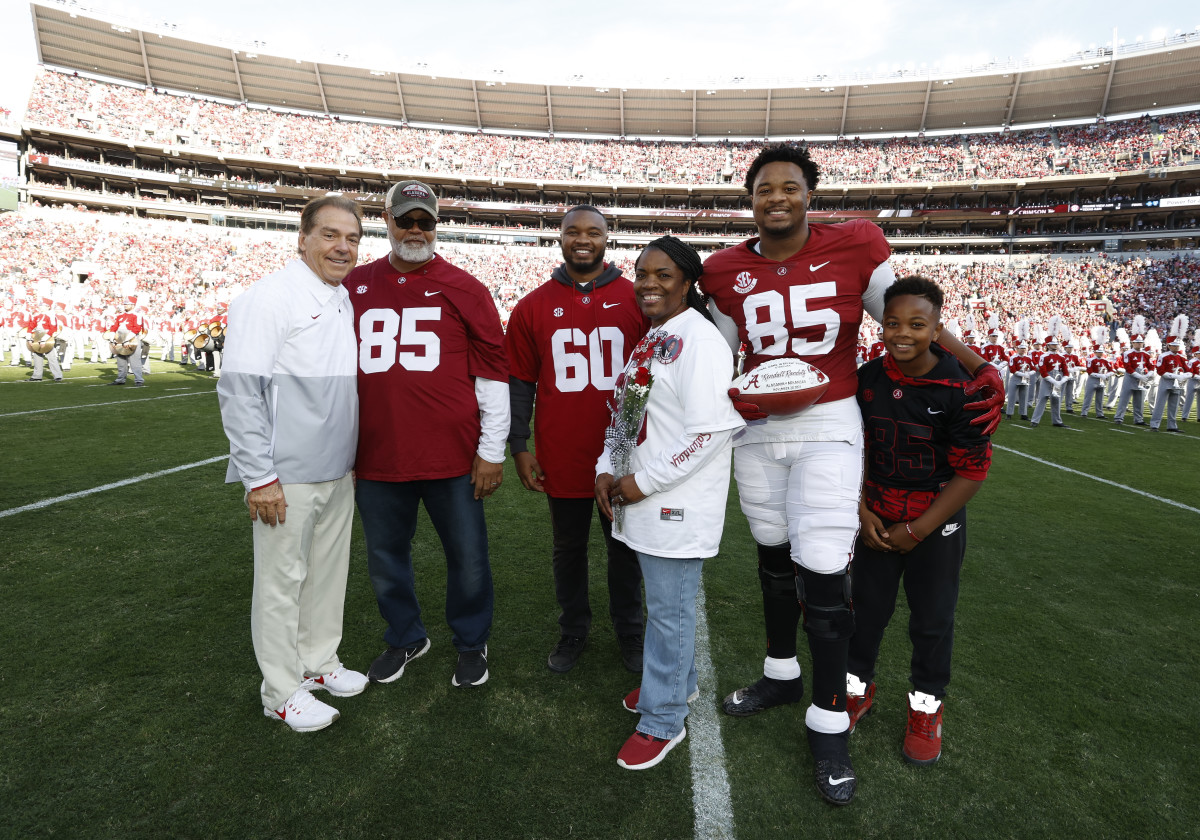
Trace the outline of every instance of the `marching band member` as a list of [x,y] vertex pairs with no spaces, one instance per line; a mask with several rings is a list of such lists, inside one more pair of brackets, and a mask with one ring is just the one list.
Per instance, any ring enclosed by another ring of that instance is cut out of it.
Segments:
[[1107,383],[1105,393],[1105,407],[1110,411],[1115,409],[1119,396],[1123,379],[1123,361],[1124,353],[1128,351],[1129,347],[1127,343],[1122,342],[1113,346],[1107,357],[1112,367],[1114,375]]
[[1021,420],[1028,420],[1029,406],[1031,400],[1032,380],[1036,371],[1032,358],[1028,353],[1029,321],[1023,318],[1016,324],[1016,351],[1008,360],[1009,375],[1006,390],[1006,417],[1011,418],[1016,411],[1019,403]]
[[1038,391],[1037,400],[1031,420],[1031,427],[1038,426],[1047,404],[1050,405],[1054,427],[1065,427],[1061,415],[1061,389],[1070,379],[1065,355],[1060,352],[1059,342],[1054,332],[1058,326],[1058,316],[1054,316],[1050,322],[1051,333],[1046,342],[1046,350],[1038,367],[1038,372],[1041,378]]
[[1085,370],[1085,366],[1074,346],[1079,342],[1075,339],[1070,339],[1063,347],[1063,354],[1066,360],[1068,373],[1068,380],[1062,384],[1062,398],[1065,411],[1070,414],[1074,414],[1074,406],[1077,383]]
[[1172,325],[1172,335],[1168,337],[1164,352],[1159,359],[1156,368],[1160,380],[1150,423],[1150,431],[1158,431],[1165,409],[1167,418],[1167,431],[1179,432],[1176,419],[1183,390],[1183,384],[1189,376],[1187,369],[1187,360],[1182,354],[1183,341],[1179,336],[1186,333],[1187,323],[1187,315],[1178,315]]
[[12,317],[12,321],[14,329],[12,343],[12,358],[9,366],[17,366],[24,363],[32,367],[32,356],[25,340],[26,335],[34,314],[23,291],[18,287]]
[[1003,377],[1007,378],[1009,353],[1000,341],[1001,337],[998,325],[994,325],[990,330],[987,343],[982,347],[981,355],[996,367]]
[[868,349],[867,356],[867,361],[880,357],[886,353],[886,348],[882,340],[883,331],[881,326],[877,331],[876,340],[872,343]]
[[1106,419],[1103,412],[1105,385],[1113,376],[1113,365],[1103,354],[1103,342],[1106,329],[1102,326],[1092,327],[1092,339],[1095,345],[1092,352],[1088,357],[1085,368],[1087,373],[1082,400],[1081,416],[1085,416],[1094,399],[1094,411],[1097,419]]
[[28,382],[43,382],[44,367],[48,363],[54,382],[62,382],[62,371],[58,358],[58,341],[59,323],[52,310],[52,299],[43,296],[41,309],[26,322],[26,345],[31,353],[33,370]]
[[123,333],[129,339],[122,343],[126,346],[133,344],[133,351],[127,355],[118,354],[114,344],[114,352],[117,358],[117,378],[108,385],[124,385],[131,367],[133,372],[135,388],[144,386],[142,362],[141,343],[148,330],[146,319],[134,311],[137,300],[136,296],[127,296],[123,303],[124,312],[118,315],[108,328],[108,336],[114,340]]
[[18,334],[18,330],[15,324],[15,313],[11,299],[6,298],[0,299],[0,361],[2,361],[4,354],[11,351],[12,361],[9,366],[17,366],[18,362],[18,355],[14,347]]
[[[1200,328],[1197,328],[1193,337],[1191,355],[1188,361],[1186,370],[1191,375],[1186,379],[1185,391],[1181,414],[1182,420],[1188,420],[1191,414],[1193,402],[1196,398],[1196,394],[1200,380]],[[1197,411],[1198,419],[1200,419],[1200,410]]]
[[161,347],[159,362],[174,362],[174,326],[172,317],[163,312],[155,320],[156,338]]
[[1114,423],[1122,425],[1126,413],[1132,400],[1135,425],[1144,425],[1144,403],[1146,391],[1144,387],[1153,374],[1150,355],[1143,350],[1144,342],[1145,321],[1143,316],[1137,315],[1133,322],[1133,331],[1130,336],[1131,349],[1123,354],[1121,365],[1125,373],[1122,383]]

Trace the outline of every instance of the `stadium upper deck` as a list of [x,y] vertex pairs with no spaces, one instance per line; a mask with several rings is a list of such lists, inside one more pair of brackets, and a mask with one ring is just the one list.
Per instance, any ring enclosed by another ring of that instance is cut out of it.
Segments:
[[340,58],[318,63],[299,56],[273,56],[251,43],[222,45],[188,40],[164,25],[156,29],[89,10],[79,4],[39,0],[31,5],[40,63],[203,96],[325,114],[351,115],[411,124],[530,134],[695,138],[832,137],[881,133],[896,134],[1043,124],[1200,105],[1195,79],[1200,76],[1200,32],[1191,32],[1152,43],[1104,47],[1050,64],[994,64],[956,75],[912,74],[828,76],[755,85],[741,78],[717,81],[698,89],[598,87],[578,79],[525,82],[496,78],[465,79],[434,76],[428,68],[356,68]]
[[[544,86],[545,127],[484,119],[526,101],[518,85],[399,75],[388,76],[397,100],[357,109],[336,77],[365,97],[378,97],[381,74],[293,59],[272,59],[92,17],[85,9],[40,1],[31,5],[40,57],[46,63],[126,80],[119,85],[65,73],[45,72],[36,86],[18,136],[30,200],[242,225],[290,226],[303,201],[327,191],[344,192],[375,208],[389,180],[416,175],[439,186],[448,234],[505,242],[549,242],[561,209],[582,201],[606,208],[618,239],[632,246],[661,231],[696,237],[700,246],[748,236],[752,224],[740,178],[762,141],[674,142],[609,139],[588,124],[588,139],[566,139],[561,121],[573,108],[553,84]],[[813,142],[809,144],[825,175],[812,207],[817,220],[869,217],[882,226],[896,248],[927,253],[1117,250],[1194,248],[1200,208],[1200,111],[1016,131]],[[911,78],[825,80],[843,95],[836,133],[896,126],[935,128],[940,107],[953,106],[957,127],[1035,119],[1042,109],[1058,121],[1080,115],[1080,101],[1102,113],[1200,103],[1190,72],[1200,73],[1200,38],[1193,33],[1156,45],[1087,57],[1088,65],[988,68],[945,85],[926,78],[919,116],[911,112]],[[766,95],[765,127],[775,136],[788,134],[781,106],[791,88],[724,89],[711,90],[745,104]],[[655,106],[666,127],[642,134],[671,134],[673,92],[625,90],[615,120],[632,136],[626,102],[664,93]],[[457,123],[454,89],[472,89],[475,131],[448,131],[414,127]],[[982,90],[1009,78],[1004,119],[997,119]],[[704,123],[723,136],[735,136],[740,104],[724,112],[729,124]],[[603,112],[605,94],[566,88]],[[859,107],[870,107],[879,127],[853,122]],[[1098,68],[1107,73],[1102,97],[1090,101]],[[822,114],[815,99],[802,107],[813,120]],[[871,81],[871,101],[851,83]],[[691,131],[700,133],[701,110],[697,104]]]

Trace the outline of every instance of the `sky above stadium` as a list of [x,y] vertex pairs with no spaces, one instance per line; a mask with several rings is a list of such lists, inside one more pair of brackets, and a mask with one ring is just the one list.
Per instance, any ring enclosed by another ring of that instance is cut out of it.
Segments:
[[[188,4],[158,0],[80,0],[78,6],[113,13],[148,30],[173,22],[180,37],[206,41],[266,41],[258,52],[388,70],[410,70],[423,61],[431,74],[491,78],[499,70],[502,78],[518,82],[565,81],[580,73],[582,84],[618,83],[633,86],[732,86],[736,76],[752,85],[825,73],[876,72],[939,66],[948,70],[1009,58],[1051,62],[1111,41],[1116,27],[1119,41],[1151,40],[1200,28],[1200,9],[1195,2],[1106,0],[863,0],[818,4],[801,0],[744,3],[715,0],[652,3],[621,0],[578,6],[557,2],[436,0],[426,3],[295,0],[286,4],[217,0]],[[36,58],[28,1],[0,0],[4,49],[0,50],[0,105],[19,111],[23,107]]]

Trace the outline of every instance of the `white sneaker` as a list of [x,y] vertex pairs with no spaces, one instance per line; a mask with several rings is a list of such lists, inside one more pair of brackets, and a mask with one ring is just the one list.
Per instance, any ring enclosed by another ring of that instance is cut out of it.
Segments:
[[306,688],[301,687],[278,709],[263,708],[265,716],[283,721],[296,732],[308,732],[321,730],[331,725],[340,715],[336,709],[318,700],[306,689]]
[[325,690],[338,697],[346,697],[358,695],[363,692],[369,682],[367,676],[361,673],[347,669],[343,666],[339,666],[333,673],[307,678],[302,686],[311,690]]

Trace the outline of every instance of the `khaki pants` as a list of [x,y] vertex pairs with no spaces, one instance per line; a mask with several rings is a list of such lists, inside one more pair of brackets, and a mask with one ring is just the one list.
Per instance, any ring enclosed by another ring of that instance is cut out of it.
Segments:
[[278,709],[296,690],[306,677],[328,673],[341,666],[336,652],[341,639],[354,507],[353,481],[349,473],[337,480],[312,484],[283,484],[287,505],[285,522],[272,528],[261,521],[253,522],[254,568],[251,627],[254,650],[263,677],[261,696],[265,708]]

